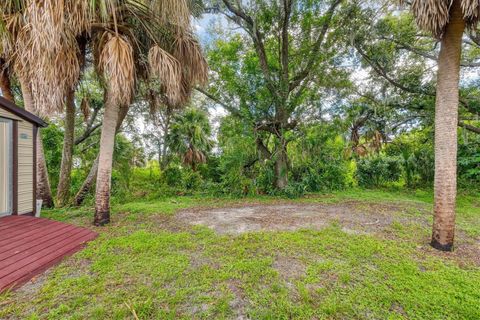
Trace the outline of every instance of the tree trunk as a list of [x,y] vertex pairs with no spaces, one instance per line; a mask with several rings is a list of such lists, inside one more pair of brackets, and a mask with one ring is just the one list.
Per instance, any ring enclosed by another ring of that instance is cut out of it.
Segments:
[[96,199],[94,223],[97,226],[102,226],[108,224],[110,221],[110,202],[111,180],[114,146],[116,131],[116,126],[119,115],[119,106],[111,100],[110,95],[108,95],[105,107],[104,118],[102,128],[100,144],[99,160],[96,185]]
[[6,67],[4,59],[0,59],[0,88],[2,92],[3,97],[9,100],[14,103],[15,103],[14,96],[12,91],[10,78],[9,69]]
[[165,170],[168,166],[170,161],[170,158],[167,151],[167,141],[166,143],[167,137],[165,133],[162,140],[163,140],[160,152],[161,152],[160,166],[161,170]]
[[73,202],[75,206],[81,206],[83,203],[86,197],[93,186],[96,179],[98,170],[99,156],[97,156],[93,163],[88,175],[78,192],[75,197]]
[[[81,206],[89,192],[92,188],[97,178],[98,167],[99,161],[99,154],[93,163],[88,175],[75,197],[73,202],[75,206]],[[128,107],[123,107],[120,109],[116,129],[116,134],[120,129],[122,124],[128,112]]]
[[54,203],[52,195],[46,162],[44,155],[43,142],[40,133],[37,136],[37,190],[36,195],[37,193],[37,199],[42,199],[44,208],[54,208]]
[[288,158],[286,145],[282,140],[277,148],[277,152],[275,156],[275,187],[280,190],[282,190],[286,188],[288,184]]
[[67,205],[70,192],[71,173],[72,169],[75,129],[75,90],[72,89],[68,91],[66,104],[65,123],[65,129],[63,145],[62,159],[60,171],[59,181],[57,189],[57,206],[60,207]]
[[447,251],[452,251],[454,242],[457,181],[457,135],[459,92],[459,85],[460,65],[462,38],[465,27],[460,0],[455,0],[451,6],[450,19],[441,43],[441,48],[438,65],[437,88],[435,120],[435,147],[434,218],[432,240],[431,245],[438,250]]
[[[52,197],[49,179],[48,174],[48,170],[46,164],[41,134],[39,133],[37,136],[37,187],[36,198],[43,200],[43,206],[47,208],[52,208],[54,205],[53,197]],[[35,113],[33,109],[34,103],[29,83],[23,79],[20,79],[21,86],[24,103],[25,110],[30,112]]]
[[162,147],[159,143],[158,148],[158,162],[160,170],[164,170],[164,165],[163,167],[164,162],[163,164],[164,158],[162,148]]

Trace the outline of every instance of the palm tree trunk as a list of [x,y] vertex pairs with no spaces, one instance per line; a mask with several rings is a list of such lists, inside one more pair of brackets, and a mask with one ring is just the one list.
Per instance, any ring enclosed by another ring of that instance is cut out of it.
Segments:
[[108,224],[110,221],[110,202],[111,180],[114,146],[116,130],[115,131],[119,112],[118,104],[113,102],[108,94],[106,103],[100,143],[99,162],[97,175],[96,190],[96,201],[94,223],[97,226],[102,226]]
[[457,134],[460,66],[462,39],[465,27],[460,0],[455,0],[452,5],[449,22],[442,40],[438,65],[437,90],[435,120],[435,146],[434,219],[432,240],[431,245],[438,250],[447,251],[453,250],[455,227],[455,218],[457,183]]
[[[54,205],[53,197],[52,197],[49,179],[48,175],[48,171],[45,159],[42,139],[41,134],[37,134],[37,139],[37,190],[36,195],[37,199],[43,200],[43,206],[51,209]],[[21,86],[24,103],[25,110],[34,113],[33,107],[34,105],[33,97],[29,83],[25,79],[19,78]]]
[[46,162],[44,154],[43,141],[39,133],[37,136],[37,190],[36,195],[37,193],[37,199],[42,199],[44,208],[54,208],[54,203],[51,191],[51,189]]
[[[89,192],[92,188],[97,178],[98,167],[99,161],[99,154],[93,163],[88,175],[81,187],[77,193],[73,201],[75,206],[81,206]],[[121,107],[118,118],[116,128],[116,134],[120,129],[122,124],[128,112],[128,107]]]
[[15,103],[14,98],[14,97],[11,86],[10,76],[9,71],[5,64],[5,61],[2,59],[0,59],[0,88],[2,92],[3,97],[11,101],[11,102]]
[[67,94],[65,120],[65,129],[63,146],[62,159],[59,178],[59,181],[57,189],[57,207],[64,207],[68,202],[70,187],[73,158],[75,122],[75,90],[71,89]]
[[98,168],[99,160],[99,156],[97,156],[93,163],[88,175],[81,187],[77,193],[73,201],[75,206],[81,206],[89,192],[92,188],[97,177]]

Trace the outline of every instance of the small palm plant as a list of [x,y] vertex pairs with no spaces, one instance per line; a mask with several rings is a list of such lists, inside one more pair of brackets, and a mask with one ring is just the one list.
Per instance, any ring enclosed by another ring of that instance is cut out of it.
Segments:
[[190,166],[193,171],[196,171],[198,165],[206,162],[207,154],[211,149],[213,145],[211,138],[211,129],[208,117],[203,111],[192,108],[176,116],[172,125],[171,130],[167,138],[168,145],[171,151],[178,154],[182,157],[184,164]]

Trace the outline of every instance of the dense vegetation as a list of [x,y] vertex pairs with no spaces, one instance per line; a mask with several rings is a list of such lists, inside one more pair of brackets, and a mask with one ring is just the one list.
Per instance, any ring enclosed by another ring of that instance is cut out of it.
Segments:
[[[311,125],[302,136],[302,141],[293,141],[291,145],[290,162],[291,169],[289,186],[283,190],[279,190],[274,187],[274,177],[273,164],[268,161],[257,161],[253,139],[239,132],[234,119],[225,119],[218,133],[220,153],[210,153],[208,143],[203,151],[207,154],[205,163],[199,162],[194,171],[186,161],[182,146],[178,153],[168,155],[168,163],[159,163],[157,159],[148,160],[144,149],[122,135],[118,137],[115,147],[116,152],[113,179],[113,195],[117,202],[126,202],[141,198],[152,199],[176,195],[203,194],[222,196],[250,196],[258,194],[283,195],[298,197],[310,192],[326,192],[346,189],[358,186],[367,188],[392,187],[411,189],[432,189],[434,166],[434,158],[431,140],[431,130],[416,130],[400,135],[379,151],[360,157],[353,155],[347,140],[337,125]],[[480,180],[479,156],[480,140],[478,135],[469,134],[462,136],[459,158],[459,184],[466,191],[476,192]],[[55,184],[61,158],[62,131],[53,125],[43,132],[46,146],[52,146],[47,153],[47,160],[52,176],[52,184]],[[97,148],[93,145],[80,155],[82,166],[73,170],[71,189],[72,194],[77,191],[88,172],[89,166],[95,159]],[[182,113],[178,118],[185,122]],[[94,198],[90,196],[90,204]],[[462,140],[469,139],[468,143]]]
[[2,0],[0,4],[0,89],[3,96],[50,122],[38,138],[38,198],[43,200],[45,217],[95,229],[100,235],[87,249],[18,291],[0,294],[0,319],[176,319],[180,318],[317,319],[480,319],[480,279],[480,89],[480,38],[477,25],[480,14],[479,0],[424,1],[372,0],[67,0]]
[[[367,2],[363,3],[334,1],[328,7],[307,2],[292,13],[290,28],[299,32],[290,42],[286,53],[277,52],[282,43],[271,26],[279,24],[276,5],[260,1],[243,9],[262,23],[258,27],[262,32],[265,57],[257,51],[257,39],[250,36],[248,23],[233,18],[236,13],[220,6],[220,12],[232,18],[231,28],[224,28],[225,20],[209,25],[206,55],[210,69],[210,84],[206,89],[198,88],[189,106],[184,111],[150,100],[149,90],[141,87],[116,141],[112,192],[118,201],[202,192],[211,194],[240,196],[260,194],[283,195],[297,197],[309,192],[325,192],[358,186],[368,188],[388,186],[411,189],[433,187],[434,173],[434,109],[435,75],[432,65],[437,59],[436,40],[423,37],[416,26],[411,14],[393,4],[386,7]],[[477,45],[475,34],[469,31],[464,41],[460,115],[458,130],[458,182],[461,189],[477,192],[480,179],[480,138],[478,126],[478,78],[475,73]],[[100,137],[98,128],[103,110],[103,85],[94,79],[90,70],[81,81],[76,97],[76,137],[79,142],[75,147],[72,180],[68,193],[73,197],[81,187],[96,160]],[[60,117],[51,119],[52,125],[43,132],[45,148],[53,195],[58,184],[65,121]],[[288,95],[279,102],[277,89],[289,85]],[[321,32],[311,42],[303,40],[312,36],[321,26]],[[287,84],[278,75],[289,69]],[[283,124],[278,124],[279,112],[285,119]]]

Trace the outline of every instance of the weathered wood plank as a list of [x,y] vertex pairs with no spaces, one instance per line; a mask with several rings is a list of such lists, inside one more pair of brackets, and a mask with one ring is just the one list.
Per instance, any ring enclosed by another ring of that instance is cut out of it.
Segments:
[[20,216],[9,216],[0,218],[0,292],[7,289],[16,287],[28,281],[36,275],[46,270],[61,261],[65,257],[75,253],[83,248],[86,242],[90,241],[96,238],[97,234],[91,230],[55,221],[39,218]]

